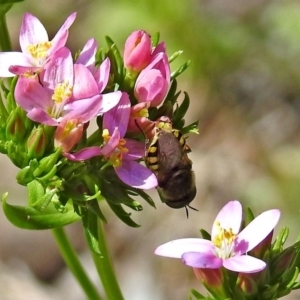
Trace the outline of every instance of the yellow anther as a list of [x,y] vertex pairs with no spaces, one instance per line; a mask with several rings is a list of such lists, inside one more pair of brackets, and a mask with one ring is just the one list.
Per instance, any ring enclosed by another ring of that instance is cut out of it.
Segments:
[[236,237],[236,234],[233,233],[232,228],[227,229],[229,230],[223,228],[220,226],[220,222],[217,221],[215,225],[218,227],[218,233],[214,236],[213,241],[212,241],[215,246],[219,248],[223,247],[225,245],[231,245],[234,241]]
[[72,93],[72,88],[67,81],[62,83],[59,83],[55,88],[54,92],[52,96],[52,100],[57,104],[59,104],[71,97]]
[[47,57],[48,51],[51,47],[52,46],[52,42],[47,41],[47,42],[37,44],[33,45],[29,45],[27,48],[28,52],[32,55],[33,58],[38,59]]

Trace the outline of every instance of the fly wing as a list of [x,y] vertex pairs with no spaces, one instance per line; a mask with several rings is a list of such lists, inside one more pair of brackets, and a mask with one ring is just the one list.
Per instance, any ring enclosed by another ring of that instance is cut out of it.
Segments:
[[172,177],[172,173],[181,163],[182,157],[184,153],[183,152],[182,147],[177,139],[172,132],[162,131],[159,136],[157,145],[158,149],[158,156],[157,154],[159,167],[158,177],[158,181],[164,184],[168,180],[171,175]]

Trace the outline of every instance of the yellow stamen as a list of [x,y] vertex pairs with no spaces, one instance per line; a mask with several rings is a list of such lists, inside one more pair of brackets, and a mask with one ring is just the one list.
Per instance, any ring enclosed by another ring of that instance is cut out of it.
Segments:
[[[123,153],[128,153],[129,149],[125,147],[126,143],[126,140],[124,139],[120,139],[118,144],[113,153],[110,155],[109,160],[115,168],[121,166],[122,163]],[[102,134],[104,141],[105,144],[110,140],[111,136],[109,135],[109,131],[106,129],[104,129]]]
[[233,233],[232,228],[229,228],[229,230],[222,228],[220,223],[218,220],[215,225],[218,227],[218,234],[215,235],[212,242],[213,242],[214,245],[219,248],[227,248],[229,245],[229,249],[233,243],[237,235]]
[[37,44],[33,45],[29,45],[27,48],[28,52],[32,55],[33,58],[38,59],[47,57],[48,51],[51,47],[52,46],[52,42],[47,41],[47,42]]
[[60,104],[66,100],[67,99],[71,97],[72,93],[72,88],[67,81],[62,83],[59,83],[55,88],[54,92],[52,96],[52,100],[56,103],[54,104]]

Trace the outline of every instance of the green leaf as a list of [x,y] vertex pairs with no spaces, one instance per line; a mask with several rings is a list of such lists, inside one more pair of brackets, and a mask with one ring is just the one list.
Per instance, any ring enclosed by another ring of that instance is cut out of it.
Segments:
[[246,225],[253,221],[255,217],[254,216],[253,212],[252,211],[249,207],[247,207],[246,212],[246,218],[245,216]]
[[202,229],[200,229],[200,233],[201,233],[203,239],[210,240],[211,240],[211,236],[206,230]]
[[126,212],[121,205],[114,204],[108,201],[107,202],[110,207],[119,218],[120,219],[126,224],[131,227],[140,227],[140,225],[139,225],[133,221],[130,217],[131,214]]
[[2,205],[4,213],[8,220],[14,225],[19,228],[37,230],[48,229],[65,226],[65,225],[73,223],[79,220],[80,218],[73,210],[72,204],[66,206],[65,213],[61,213],[56,210],[52,204],[48,206],[45,210],[41,211],[31,207],[25,206],[11,205],[7,203],[7,192],[2,197]]
[[191,61],[189,60],[176,70],[175,71],[171,73],[171,80],[173,80],[186,70],[189,65]]
[[104,222],[107,223],[107,221],[99,206],[99,204],[97,200],[91,200],[86,203],[86,207],[92,212],[99,218]]
[[97,254],[100,255],[101,253],[99,246],[98,237],[98,225],[97,216],[93,212],[88,210],[83,214],[82,218],[83,224],[85,231],[86,238],[89,245],[89,248]]
[[107,55],[110,60],[111,64],[111,68],[112,72],[115,77],[115,81],[120,84],[122,84],[123,79],[124,75],[124,70],[123,59],[121,54],[115,43],[109,36],[105,36],[105,39],[107,44],[109,48],[108,52],[107,50]]
[[155,208],[156,208],[155,202],[153,200],[147,193],[142,190],[138,189],[135,190],[137,194],[143,198],[149,205]]
[[169,63],[171,63],[179,56],[184,52],[182,50],[178,50],[180,51],[175,52],[172,56],[168,58]]
[[190,100],[188,94],[185,92],[184,91],[185,96],[180,106],[177,107],[174,113],[174,123],[175,123],[183,119],[185,116],[188,110],[190,104]]
[[198,123],[198,121],[196,121],[190,124],[191,125],[185,126],[185,127],[181,129],[181,133],[184,135],[190,133],[192,133],[199,134]]
[[45,195],[45,191],[43,185],[39,182],[37,180],[33,180],[33,181],[27,184],[29,196],[29,200],[28,202],[29,206],[33,206],[37,201]]
[[[206,299],[204,296],[197,291],[193,289],[191,289],[190,292],[193,297],[198,300],[198,299],[202,300]],[[188,298],[192,299],[194,298],[190,297]]]
[[157,32],[151,37],[152,46],[155,47],[158,45],[160,38],[160,34],[161,33]]
[[12,3],[17,2],[19,1],[7,0],[0,0],[0,17],[6,16],[4,15],[11,9],[12,5]]

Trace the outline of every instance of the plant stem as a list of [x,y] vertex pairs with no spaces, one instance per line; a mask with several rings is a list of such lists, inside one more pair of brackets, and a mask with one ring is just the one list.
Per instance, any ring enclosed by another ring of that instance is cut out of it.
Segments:
[[6,21],[6,17],[5,13],[13,6],[10,4],[5,4],[7,5],[3,5],[2,9],[4,10],[0,15],[0,34],[1,32],[0,39],[0,50],[3,51],[11,51],[11,44]]
[[115,274],[113,263],[110,256],[107,245],[102,220],[92,213],[88,213],[88,227],[85,228],[85,232],[86,236],[92,255],[97,270],[104,289],[108,300],[122,300],[124,299]]
[[88,299],[95,300],[101,300],[102,298],[98,293],[95,287],[90,280],[84,270],[79,260],[76,252],[71,244],[68,239],[63,229],[64,228],[54,228],[52,230],[59,249],[64,260],[66,264],[73,274],[81,286],[85,293]]

